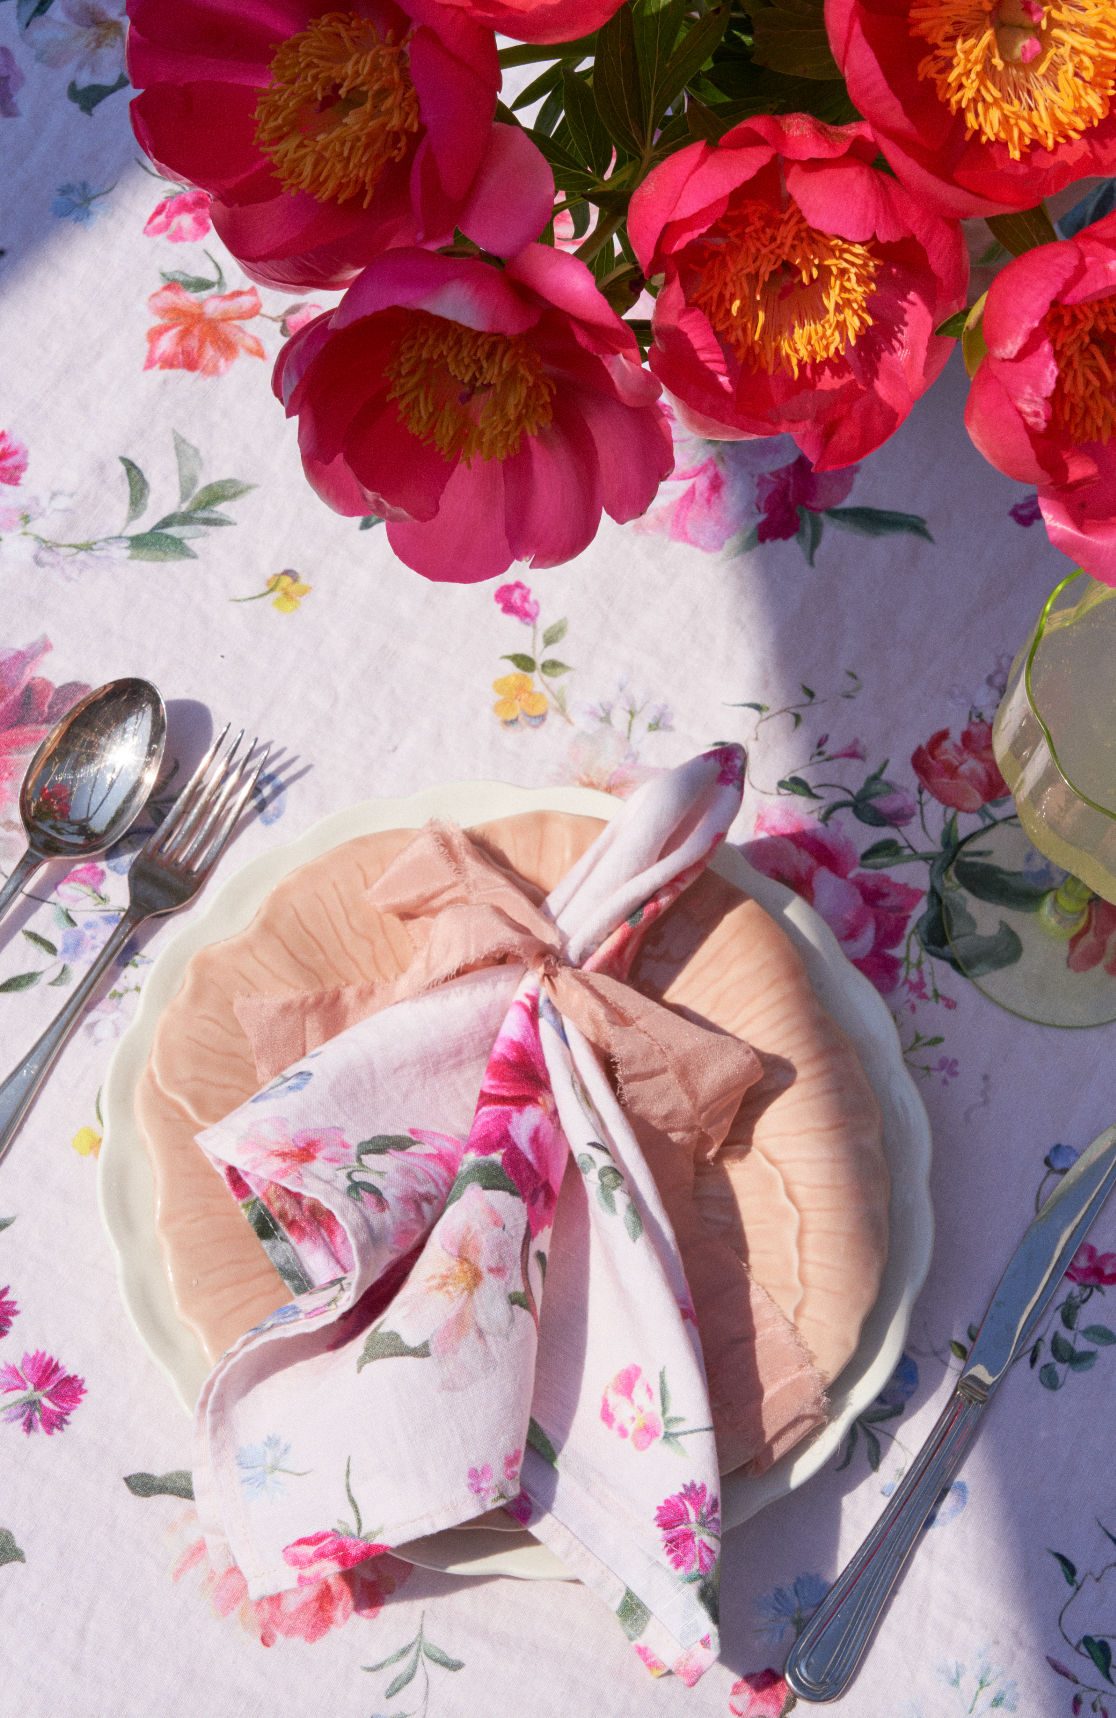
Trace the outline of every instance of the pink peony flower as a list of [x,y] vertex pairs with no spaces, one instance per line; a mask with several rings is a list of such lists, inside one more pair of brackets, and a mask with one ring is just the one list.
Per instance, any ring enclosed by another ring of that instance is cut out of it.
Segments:
[[84,1381],[79,1376],[66,1374],[62,1365],[42,1351],[23,1354],[20,1368],[11,1363],[0,1367],[0,1393],[21,1392],[15,1401],[0,1409],[6,1423],[22,1423],[25,1434],[41,1428],[48,1436],[64,1428],[86,1392]]
[[630,1439],[633,1449],[642,1452],[649,1448],[663,1434],[663,1422],[655,1410],[656,1400],[654,1392],[638,1365],[630,1365],[616,1375],[603,1393],[600,1414],[602,1422],[624,1440]]
[[729,1710],[734,1718],[782,1718],[796,1702],[782,1675],[769,1668],[760,1672],[747,1675],[735,1682],[730,1693]]
[[483,1078],[467,1149],[481,1156],[500,1152],[502,1166],[524,1198],[532,1237],[551,1226],[568,1154],[568,1144],[560,1126],[538,1030],[538,995],[514,999],[494,1045]]
[[1116,213],[1085,228],[1072,239],[1037,247],[1012,260],[992,282],[979,329],[988,350],[975,371],[965,412],[966,427],[977,448],[998,470],[1037,487],[1040,508],[1051,543],[1097,579],[1116,586],[1116,396],[1111,379],[1116,370]]
[[708,1493],[704,1483],[686,1482],[678,1493],[668,1497],[656,1508],[655,1521],[662,1532],[664,1549],[673,1567],[683,1573],[704,1576],[712,1571],[718,1561],[720,1542],[720,1518],[718,1497]]
[[494,594],[495,601],[505,615],[512,616],[527,625],[533,625],[538,619],[540,608],[538,601],[533,597],[529,587],[520,580],[498,587]]
[[10,1285],[5,1285],[0,1291],[0,1337],[5,1336],[10,1329],[19,1309],[15,1300],[6,1298]]
[[211,218],[219,236],[260,285],[339,290],[382,250],[395,244],[449,243],[457,226],[486,250],[510,255],[537,236],[550,216],[554,194],[551,169],[520,128],[492,124],[501,77],[493,34],[461,7],[432,0],[358,0],[350,10],[321,12],[308,0],[177,0],[129,0],[128,75],[140,91],[130,109],[137,139],[162,172],[212,194]]
[[28,452],[26,447],[7,432],[0,430],[0,483],[14,487],[20,484],[28,466]]
[[1087,1242],[1080,1246],[1065,1274],[1073,1282],[1084,1285],[1107,1287],[1116,1284],[1116,1253],[1100,1254],[1095,1246]]
[[855,849],[834,821],[823,827],[788,809],[761,811],[755,826],[756,838],[743,846],[744,855],[762,873],[784,883],[812,904],[833,930],[847,957],[885,995],[900,983],[900,961],[888,952],[902,942],[910,916],[923,897],[923,892],[877,872],[854,873],[859,860]]
[[918,746],[911,759],[912,768],[927,791],[942,804],[962,812],[976,812],[982,805],[1007,796],[1009,791],[996,762],[992,747],[992,725],[986,722],[974,720],[966,726],[957,742],[950,739],[948,728],[936,732],[926,744]]
[[672,462],[670,437],[657,401],[659,386],[642,368],[635,337],[608,306],[584,263],[544,245],[530,245],[503,268],[407,248],[387,252],[365,270],[335,312],[299,331],[279,354],[273,383],[290,416],[297,415],[304,469],[316,492],[340,513],[384,516],[390,545],[403,561],[429,579],[473,583],[503,573],[514,558],[552,567],[579,553],[594,538],[603,509],[621,523],[645,511]]
[[327,1576],[351,1569],[372,1557],[387,1551],[389,1547],[327,1529],[297,1540],[283,1548],[283,1560],[299,1571],[298,1586],[303,1587],[315,1584]]
[[257,358],[265,358],[265,351],[259,339],[239,325],[261,313],[262,305],[255,287],[199,300],[188,293],[178,282],[172,282],[148,297],[149,309],[162,320],[146,332],[148,350],[143,369],[184,369],[215,377],[225,374],[242,351]]
[[1084,0],[1084,4],[1031,6],[1028,0],[1007,0],[993,8],[979,4],[963,8],[899,0],[825,0],[825,19],[832,50],[857,110],[866,118],[897,177],[923,202],[953,216],[988,215],[1029,208],[1081,177],[1116,172],[1116,114],[1110,106],[1116,59],[1116,15],[1106,0]]
[[205,191],[194,190],[176,193],[158,203],[145,224],[143,231],[146,236],[166,236],[172,243],[199,241],[209,233],[211,225],[210,214],[210,198]]
[[936,326],[964,303],[969,264],[959,225],[928,212],[891,177],[872,167],[879,145],[866,123],[834,128],[804,115],[747,119],[714,144],[697,142],[662,161],[634,193],[629,214],[629,235],[645,273],[667,277],[655,303],[650,367],[672,394],[682,422],[696,434],[731,440],[788,432],[818,472],[851,465],[885,442],[941,371],[952,343],[933,334]]

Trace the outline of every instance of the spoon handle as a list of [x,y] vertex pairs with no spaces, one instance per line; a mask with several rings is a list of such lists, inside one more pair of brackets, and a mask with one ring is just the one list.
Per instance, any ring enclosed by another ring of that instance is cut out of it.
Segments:
[[0,1086],[0,1159],[2,1159],[39,1087],[78,1023],[89,997],[135,929],[150,914],[128,910],[124,913],[99,955],[51,1024],[19,1064]]
[[44,861],[28,847],[13,869],[6,881],[0,889],[0,918],[18,894],[26,881]]

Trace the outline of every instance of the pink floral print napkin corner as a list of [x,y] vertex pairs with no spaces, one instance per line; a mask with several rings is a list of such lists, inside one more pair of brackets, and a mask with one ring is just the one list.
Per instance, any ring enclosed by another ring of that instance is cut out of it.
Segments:
[[[208,1378],[197,1407],[194,1484],[211,1556],[242,1569],[253,1597],[288,1590],[503,1504],[611,1607],[648,1668],[694,1682],[715,1659],[720,1533],[717,1454],[700,1340],[676,1241],[654,1181],[592,1043],[555,1002],[554,969],[581,963],[583,983],[616,984],[606,973],[627,972],[640,932],[698,873],[739,810],[743,754],[732,746],[706,754],[642,787],[530,921],[551,933],[551,948],[529,931],[519,960],[466,973],[380,1008],[311,1052],[198,1141],[229,1180],[298,1218],[284,1225],[302,1293],[236,1343]],[[755,1076],[752,1053],[732,1040],[736,1099]],[[475,889],[450,903],[473,930],[487,923]]]

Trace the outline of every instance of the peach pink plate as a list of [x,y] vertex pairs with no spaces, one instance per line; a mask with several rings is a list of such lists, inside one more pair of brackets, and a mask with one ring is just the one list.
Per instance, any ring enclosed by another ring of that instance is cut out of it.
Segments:
[[[764,1077],[747,1092],[720,1153],[695,1175],[692,1217],[712,1259],[747,1268],[793,1323],[829,1386],[831,1413],[825,1426],[763,1474],[726,1473],[722,1503],[727,1528],[804,1482],[835,1452],[850,1422],[874,1399],[897,1363],[930,1253],[929,1128],[884,1001],[841,952],[830,930],[807,904],[723,845],[706,872],[647,935],[630,982],[675,1009],[748,1041],[762,1058]],[[205,1374],[229,1344],[291,1296],[224,1184],[193,1139],[246,1100],[260,1088],[253,1057],[231,1006],[236,995],[310,990],[397,976],[413,952],[401,923],[376,913],[362,896],[413,833],[433,815],[459,822],[497,859],[549,892],[619,808],[616,798],[584,789],[522,789],[494,783],[459,783],[402,799],[369,801],[325,819],[298,841],[256,858],[223,886],[205,913],[164,947],[147,978],[136,1019],[116,1050],[106,1083],[99,1186],[102,1214],[116,1252],[121,1293],[142,1340],[191,1410]],[[399,1553],[451,1572],[569,1578],[561,1563],[529,1536],[488,1521],[433,1536]]]

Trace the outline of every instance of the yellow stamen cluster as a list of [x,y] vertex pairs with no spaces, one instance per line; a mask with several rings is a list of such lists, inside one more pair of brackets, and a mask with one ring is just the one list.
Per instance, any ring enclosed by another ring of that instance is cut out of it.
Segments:
[[326,14],[280,46],[270,66],[271,84],[261,92],[256,109],[256,143],[273,161],[277,175],[288,189],[310,192],[319,199],[342,202],[362,194],[366,208],[386,165],[405,157],[409,138],[419,127],[419,102],[409,75],[407,44],[381,38],[371,21],[339,12]]
[[388,398],[399,403],[400,415],[409,431],[449,460],[503,460],[518,452],[523,436],[536,434],[551,423],[554,382],[543,373],[542,359],[521,337],[477,330],[419,309],[405,312],[405,328],[386,370],[391,382]]
[[800,366],[818,364],[842,355],[873,323],[870,302],[879,265],[870,245],[848,241],[811,228],[793,200],[780,212],[764,202],[747,201],[726,212],[703,240],[699,257],[700,283],[690,299],[742,361],[770,373],[788,368],[797,380]]
[[962,0],[921,0],[910,9],[911,34],[930,42],[932,51],[919,63],[918,78],[932,81],[941,100],[964,118],[968,137],[978,135],[983,143],[1003,142],[1014,161],[1033,147],[1051,151],[1064,142],[1084,134],[1107,117],[1116,87],[1116,7],[1111,0]]
[[1052,304],[1043,321],[1058,365],[1058,377],[1052,397],[1052,427],[1063,432],[1076,444],[1093,441],[1107,443],[1116,428],[1116,295],[1072,305]]

